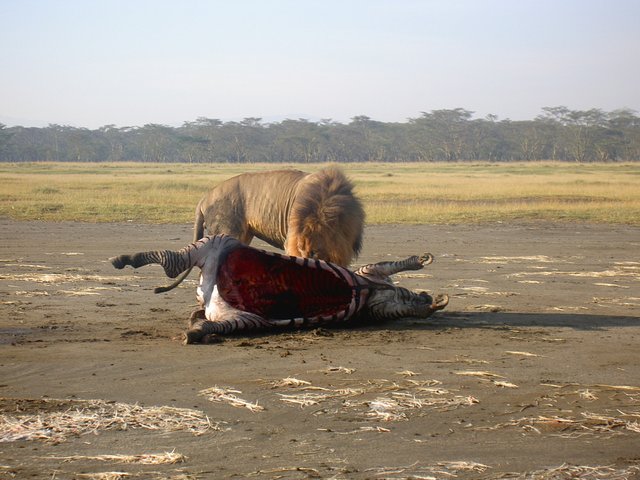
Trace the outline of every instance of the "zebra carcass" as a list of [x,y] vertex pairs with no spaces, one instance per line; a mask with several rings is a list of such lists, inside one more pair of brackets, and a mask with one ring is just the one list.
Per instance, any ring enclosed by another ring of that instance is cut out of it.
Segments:
[[427,317],[448,305],[448,296],[440,295],[435,298],[425,292],[415,293],[402,287],[394,286],[389,276],[400,271],[421,269],[433,260],[432,255],[413,256],[403,260],[383,262],[364,266],[354,272],[328,262],[268,252],[247,246],[227,234],[206,237],[178,251],[162,250],[117,256],[109,259],[116,269],[123,269],[127,264],[135,268],[154,263],[162,265],[167,276],[173,278],[194,265],[202,269],[196,295],[200,308],[192,313],[188,330],[185,335],[185,343],[210,343],[217,335],[243,331],[279,327],[323,326],[362,318],[387,319],[406,317]]

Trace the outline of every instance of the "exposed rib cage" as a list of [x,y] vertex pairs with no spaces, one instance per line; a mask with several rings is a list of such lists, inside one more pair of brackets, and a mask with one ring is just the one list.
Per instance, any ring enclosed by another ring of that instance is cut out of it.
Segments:
[[235,249],[227,255],[219,268],[216,281],[219,295],[223,301],[233,308],[256,315],[267,320],[270,325],[289,325],[294,326],[343,321],[355,315],[362,307],[368,291],[368,283],[347,269],[322,261],[296,257],[258,250],[244,246]]

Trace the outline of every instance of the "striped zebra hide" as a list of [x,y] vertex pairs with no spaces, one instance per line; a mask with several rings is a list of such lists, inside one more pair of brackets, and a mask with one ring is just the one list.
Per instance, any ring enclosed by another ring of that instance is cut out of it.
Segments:
[[156,262],[163,266],[168,277],[174,277],[191,267],[198,266],[201,272],[197,295],[200,308],[191,315],[189,328],[185,336],[186,343],[211,342],[216,335],[267,328],[329,325],[360,318],[389,319],[413,316],[425,318],[448,304],[447,295],[434,298],[425,292],[417,293],[395,286],[389,276],[400,271],[421,269],[433,260],[432,255],[414,256],[403,260],[366,265],[355,272],[328,262],[265,251],[248,246],[227,235],[217,235],[204,238],[176,252],[167,250],[152,251],[114,257],[110,260],[117,269],[129,265],[137,267]]

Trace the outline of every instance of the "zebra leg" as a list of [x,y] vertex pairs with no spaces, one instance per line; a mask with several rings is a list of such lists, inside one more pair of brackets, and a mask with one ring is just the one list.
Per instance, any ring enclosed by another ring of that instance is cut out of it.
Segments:
[[212,318],[207,318],[204,310],[197,310],[192,313],[189,322],[189,328],[184,335],[184,344],[202,343],[204,344],[213,343],[217,343],[222,341],[220,336],[242,331],[256,330],[274,327],[273,324],[260,316],[233,308],[223,302],[219,302],[215,309],[215,313]]
[[173,278],[189,267],[185,258],[178,252],[167,250],[157,250],[155,251],[140,252],[132,255],[122,255],[110,258],[109,260],[116,269],[122,269],[128,265],[137,268],[150,264],[158,264],[162,265],[168,277]]
[[220,255],[235,248],[241,244],[235,238],[228,236],[217,236],[213,237],[205,237],[177,251],[165,250],[161,250],[142,252],[131,255],[120,255],[109,259],[113,266],[118,269],[122,269],[127,265],[137,268],[145,265],[154,263],[159,264],[163,267],[167,276],[171,278],[174,278],[191,267],[196,266],[203,268],[207,261],[210,256],[212,261],[216,262]]
[[420,270],[425,266],[433,262],[433,255],[426,253],[419,256],[415,255],[399,261],[387,261],[366,265],[357,270],[355,273],[365,277],[381,279],[386,279],[397,272],[412,270]]
[[198,343],[214,343],[211,341],[205,341],[205,335],[199,326],[203,323],[207,321],[204,309],[199,309],[192,312],[189,318],[188,329],[183,335],[183,343],[187,344]]
[[415,293],[403,287],[390,287],[385,289],[380,288],[373,291],[367,302],[368,313],[374,319],[380,320],[407,317],[427,318],[437,311],[446,307],[450,298],[446,295],[439,295],[434,298],[426,292]]

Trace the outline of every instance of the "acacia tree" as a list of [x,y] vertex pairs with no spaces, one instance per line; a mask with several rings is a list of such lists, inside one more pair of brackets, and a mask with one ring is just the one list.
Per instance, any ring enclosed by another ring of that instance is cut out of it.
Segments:
[[6,125],[0,122],[0,158],[7,150],[8,152],[9,142],[14,133],[6,129]]
[[472,118],[473,112],[460,108],[450,110],[446,109],[423,112],[421,117],[411,120],[419,137],[416,144],[422,146],[422,150],[430,156],[429,160],[435,160],[456,161],[464,158],[468,121]]
[[222,120],[203,117],[199,117],[193,122],[185,122],[180,129],[181,139],[187,159],[191,162],[211,162],[220,161],[219,156],[219,152],[221,144],[221,134],[220,130],[223,125]]
[[615,152],[612,158],[635,159],[640,159],[640,120],[635,111],[628,109],[620,109],[609,112],[608,119],[608,123],[611,129],[615,132],[620,132],[615,143]]
[[564,106],[557,107],[546,107],[542,110],[546,113],[539,119],[558,124],[564,128],[558,129],[560,135],[558,139],[560,143],[565,150],[568,158],[578,162],[595,159],[595,150],[594,145],[599,131],[606,126],[606,115],[599,109],[592,109],[585,111],[571,110]]
[[43,128],[7,127],[0,124],[0,161],[110,161],[131,160],[173,162],[296,162],[435,161],[489,160],[496,161],[550,159],[557,160],[592,161],[640,160],[640,119],[635,111],[626,109],[606,113],[599,109],[573,110],[562,106],[545,108],[542,115],[531,121],[497,121],[497,117],[491,116],[481,119],[472,119],[473,112],[460,108],[449,110],[435,110],[403,123],[378,122],[365,115],[353,117],[347,125],[326,119],[318,122],[299,119],[264,125],[258,117],[249,117],[237,123],[201,117],[177,128],[151,123],[141,127],[117,127],[108,124],[95,130],[53,124]]

